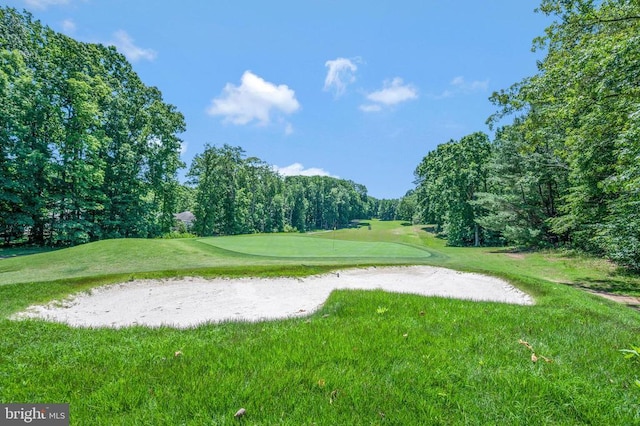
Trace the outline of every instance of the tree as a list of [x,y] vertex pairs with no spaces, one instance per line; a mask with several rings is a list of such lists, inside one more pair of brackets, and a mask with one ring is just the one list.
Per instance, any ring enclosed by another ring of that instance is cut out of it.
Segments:
[[51,141],[51,186],[49,193],[52,203],[51,208],[56,213],[52,216],[51,243],[58,245],[68,245],[88,242],[100,238],[100,226],[96,219],[102,209],[104,198],[102,189],[105,165],[101,153],[106,142],[104,132],[101,126],[102,121],[101,98],[107,96],[109,89],[98,75],[94,76],[84,69],[94,51],[87,46],[79,43],[65,36],[51,34],[52,61],[64,61],[64,65],[52,69],[47,77],[52,80],[56,89],[55,106],[61,136]]
[[417,216],[418,211],[417,206],[417,195],[414,190],[410,190],[401,198],[397,207],[397,219],[412,223],[416,220],[419,220]]
[[478,132],[464,137],[459,141],[452,141],[440,145],[426,156],[418,166],[415,172],[417,186],[416,191],[423,218],[426,223],[435,223],[447,236],[447,240],[450,245],[481,244],[482,230],[476,221],[482,210],[481,206],[474,203],[477,192],[487,192],[488,176],[487,163],[491,154],[491,146],[488,136]]
[[397,216],[397,210],[399,202],[397,199],[382,199],[377,201],[376,217],[381,220],[386,221],[396,220]]
[[325,176],[287,176],[284,181],[285,201],[285,214],[290,226],[300,231],[315,229],[329,229],[348,226],[352,220],[361,219],[367,215],[370,210],[366,187],[348,180],[343,180]]
[[556,154],[557,145],[553,144],[554,138],[547,134],[539,141],[534,140],[540,136],[526,129],[529,121],[516,121],[513,125],[502,128],[497,133],[491,160],[488,166],[489,172],[489,187],[492,192],[477,193],[476,204],[483,209],[483,214],[475,220],[483,227],[498,233],[505,242],[525,246],[537,246],[557,243],[563,236],[556,235],[551,229],[551,222],[559,213],[560,199],[567,189],[568,167]]
[[256,157],[246,158],[243,148],[226,145],[219,147],[206,145],[204,153],[195,156],[189,173],[190,183],[195,189],[195,201],[194,214],[196,218],[194,229],[199,235],[209,235],[224,234],[231,235],[244,233],[280,231],[284,230],[284,203],[282,193],[282,179],[267,165]]
[[568,240],[574,247],[605,255],[625,263],[625,259],[634,264],[635,250],[620,250],[620,242],[626,239],[631,242],[638,237],[633,228],[620,225],[634,222],[636,217],[633,207],[638,201],[637,191],[626,184],[634,181],[634,168],[629,159],[629,154],[637,151],[637,140],[628,136],[635,134],[638,123],[635,116],[640,108],[640,71],[637,65],[640,59],[640,45],[637,41],[637,35],[640,31],[640,3],[628,0],[543,0],[539,10],[556,19],[535,42],[535,47],[548,50],[546,56],[539,64],[539,73],[495,95],[492,100],[502,109],[494,118],[514,114],[536,126],[539,132],[552,134],[561,142],[555,151],[568,168],[567,188],[557,205],[558,215],[550,220],[551,230],[559,235],[566,235]]
[[143,165],[145,173],[143,176],[148,189],[146,195],[151,201],[151,210],[156,218],[155,222],[151,216],[148,220],[156,226],[151,231],[151,236],[156,236],[169,231],[173,225],[174,221],[173,215],[176,211],[178,191],[177,171],[185,165],[179,158],[181,147],[181,141],[176,135],[185,131],[185,124],[183,115],[176,110],[175,106],[168,104],[163,101],[161,92],[155,87],[146,88],[146,93],[148,97],[148,109],[143,143],[146,145],[147,151],[146,164]]
[[23,236],[29,226],[33,226],[33,217],[36,213],[37,208],[28,201],[32,175],[27,168],[30,164],[30,152],[20,145],[20,141],[28,131],[21,114],[30,107],[30,100],[25,94],[34,92],[32,75],[26,67],[22,58],[17,52],[2,51],[0,55],[0,121],[4,130],[0,133],[0,210],[2,214],[0,218],[0,235],[6,244]]
[[33,243],[44,244],[71,245],[106,237],[137,236],[155,236],[169,230],[172,224],[177,190],[177,169],[183,166],[179,158],[180,141],[176,135],[184,130],[184,118],[174,107],[163,102],[160,91],[142,84],[125,59],[112,48],[79,42],[43,26],[27,13],[21,14],[14,9],[0,7],[0,104],[4,107],[0,117],[2,148],[0,152],[0,201],[3,212],[0,231],[12,238],[28,234]]

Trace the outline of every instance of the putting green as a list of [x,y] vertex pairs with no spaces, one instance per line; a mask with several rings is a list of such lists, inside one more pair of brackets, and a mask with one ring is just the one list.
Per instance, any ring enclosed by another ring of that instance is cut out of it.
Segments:
[[198,241],[227,250],[252,255],[276,257],[298,257],[303,258],[318,257],[322,258],[333,257],[386,258],[425,258],[430,256],[429,251],[408,245],[386,242],[369,242],[341,240],[315,236],[293,235],[280,235],[262,234],[260,235],[251,235],[205,238]]

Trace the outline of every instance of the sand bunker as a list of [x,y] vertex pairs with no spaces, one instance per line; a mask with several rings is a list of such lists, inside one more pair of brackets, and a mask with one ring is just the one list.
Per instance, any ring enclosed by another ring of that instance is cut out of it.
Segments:
[[257,321],[309,315],[319,308],[334,289],[380,289],[393,292],[464,299],[479,301],[491,301],[526,305],[534,303],[532,298],[503,280],[478,274],[464,273],[442,268],[423,266],[385,267],[341,270],[333,273],[303,278],[264,278],[212,279],[194,278],[135,281],[96,288],[91,291],[63,301],[56,301],[43,306],[33,306],[13,318],[40,318],[82,327],[121,327],[137,325],[185,328],[209,322],[234,321]]

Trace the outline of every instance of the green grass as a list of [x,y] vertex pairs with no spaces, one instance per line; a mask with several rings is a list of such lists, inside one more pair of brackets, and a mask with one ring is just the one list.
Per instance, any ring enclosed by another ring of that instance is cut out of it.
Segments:
[[0,259],[13,257],[20,256],[29,255],[51,251],[56,249],[48,247],[32,246],[11,246],[9,247],[0,247]]
[[297,234],[275,235],[270,236],[256,235],[237,236],[202,239],[201,242],[226,250],[249,255],[284,258],[352,258],[375,259],[403,258],[419,261],[431,255],[424,248],[382,241],[355,241],[334,238],[334,231],[330,232],[312,236]]
[[[3,318],[34,301],[43,301],[113,280],[150,276],[174,276],[198,272],[205,275],[300,275],[345,266],[376,263],[406,263],[414,252],[416,262],[501,275],[537,297],[535,307],[482,303],[370,291],[335,291],[320,310],[307,318],[257,323],[210,324],[187,330],[165,328],[81,329],[34,320],[16,322],[0,318],[0,402],[70,402],[72,424],[122,425],[301,424],[333,425],[494,424],[525,425],[590,424],[640,424],[640,388],[634,384],[640,376],[640,364],[619,350],[639,345],[640,313],[574,288],[593,284],[632,293],[640,288],[638,276],[624,275],[605,261],[550,252],[515,254],[495,249],[452,249],[418,227],[372,221],[372,227],[306,235],[249,236],[199,240],[107,241],[60,251],[0,260],[0,314]],[[391,247],[402,247],[403,258],[388,257]],[[339,249],[359,255],[332,256],[334,243]],[[234,419],[233,414],[242,406],[248,412],[242,420]],[[529,343],[538,357],[536,364],[531,359],[532,351],[519,340]]]
[[145,277],[156,271],[160,275],[211,274],[213,267],[217,270],[235,269],[248,270],[255,268],[260,274],[271,269],[281,270],[283,265],[289,268],[303,265],[344,265],[421,263],[431,255],[425,247],[402,244],[380,240],[376,241],[346,240],[341,232],[310,235],[296,234],[269,234],[193,239],[154,240],[134,239],[106,240],[62,250],[0,260],[0,285],[35,282],[44,282],[82,278],[92,279],[112,277],[117,280],[125,275]]

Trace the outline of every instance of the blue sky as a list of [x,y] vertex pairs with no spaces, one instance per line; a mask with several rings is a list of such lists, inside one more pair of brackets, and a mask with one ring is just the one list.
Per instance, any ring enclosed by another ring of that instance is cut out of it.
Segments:
[[28,10],[43,23],[78,40],[114,45],[125,54],[146,85],[159,87],[165,99],[185,115],[188,130],[180,136],[184,140],[183,159],[189,165],[193,156],[203,151],[204,144],[241,146],[248,156],[255,156],[280,169],[283,174],[324,174],[351,180],[366,186],[375,198],[398,198],[414,187],[414,170],[424,156],[439,144],[478,131],[490,133],[484,121],[496,110],[488,99],[492,93],[536,73],[536,55],[530,51],[533,38],[542,34],[548,20],[533,11],[539,2],[527,0],[422,0],[418,1],[280,0],[185,0],[181,2],[156,0],[6,0],[3,5]]

